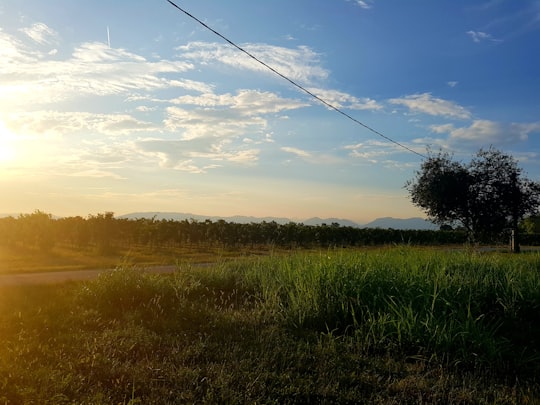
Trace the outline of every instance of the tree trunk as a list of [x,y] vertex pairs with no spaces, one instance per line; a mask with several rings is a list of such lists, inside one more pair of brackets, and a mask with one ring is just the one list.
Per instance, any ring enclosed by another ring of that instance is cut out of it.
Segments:
[[511,249],[513,253],[520,253],[519,234],[518,227],[516,226],[511,232]]

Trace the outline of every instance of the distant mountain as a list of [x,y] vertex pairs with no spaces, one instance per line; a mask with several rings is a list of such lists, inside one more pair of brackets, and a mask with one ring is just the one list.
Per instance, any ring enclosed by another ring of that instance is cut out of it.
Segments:
[[324,219],[316,217],[305,220],[293,220],[289,218],[277,217],[264,217],[242,216],[232,216],[228,217],[210,216],[199,215],[188,213],[166,212],[136,212],[118,216],[117,218],[133,219],[144,218],[149,219],[154,218],[157,220],[172,220],[179,221],[192,219],[198,221],[203,221],[208,219],[213,221],[222,220],[235,223],[250,223],[271,222],[273,221],[279,224],[284,224],[292,222],[301,223],[313,226],[325,224],[330,225],[333,223],[338,223],[342,226],[348,226],[359,227],[360,225],[352,221],[344,219],[330,218]]
[[388,217],[379,218],[367,224],[363,225],[364,228],[374,228],[389,229],[412,230],[437,230],[438,226],[431,222],[425,219],[417,217],[413,218],[403,219]]
[[180,221],[192,219],[198,221],[202,221],[209,220],[214,221],[223,220],[227,222],[240,223],[256,223],[265,221],[270,222],[274,221],[277,223],[284,224],[292,221],[287,218],[271,217],[267,217],[237,216],[226,217],[198,215],[189,213],[165,212],[136,212],[118,216],[116,218],[125,219],[133,219],[144,218],[149,219],[154,218],[157,220],[169,220]]
[[231,216],[227,217],[197,215],[189,213],[167,212],[136,212],[119,216],[116,218],[125,219],[136,219],[141,218],[161,220],[170,220],[179,221],[192,219],[198,221],[202,221],[209,220],[214,221],[223,220],[227,222],[240,223],[246,223],[275,222],[279,224],[285,224],[291,222],[301,223],[311,226],[315,226],[324,224],[329,225],[336,223],[342,226],[359,227],[363,228],[400,229],[406,230],[413,229],[420,229],[418,230],[430,229],[434,230],[438,228],[434,223],[421,218],[413,218],[403,219],[387,217],[383,218],[379,218],[369,223],[362,225],[346,219],[330,218],[326,219],[315,217],[304,220],[292,220],[288,218],[276,217]]
[[342,226],[357,227],[357,228],[362,226],[357,223],[346,219],[331,218],[323,219],[322,219],[318,217],[314,217],[306,220],[301,222],[306,225],[315,226],[325,224],[330,226],[334,223],[336,223]]

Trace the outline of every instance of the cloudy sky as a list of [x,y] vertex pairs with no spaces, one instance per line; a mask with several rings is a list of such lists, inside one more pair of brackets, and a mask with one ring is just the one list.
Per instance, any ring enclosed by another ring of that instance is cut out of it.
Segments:
[[[178,5],[280,73],[369,128],[364,127],[324,105],[241,52],[163,0],[47,0],[1,0],[0,15],[0,213],[32,212],[37,209],[57,215],[87,215],[113,210],[117,215],[137,211],[172,211],[206,215],[280,216],[300,220],[314,216],[346,218],[364,223],[381,216],[408,217],[422,215],[411,203],[403,186],[420,166],[427,149],[451,151],[457,160],[467,161],[480,148],[492,145],[518,158],[530,178],[540,181],[540,2],[536,0],[283,0],[261,1],[178,0]],[[392,143],[370,128],[405,147]]]

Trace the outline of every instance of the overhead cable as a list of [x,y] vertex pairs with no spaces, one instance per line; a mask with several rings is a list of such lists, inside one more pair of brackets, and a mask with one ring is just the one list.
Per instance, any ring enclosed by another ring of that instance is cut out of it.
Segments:
[[324,105],[342,115],[375,134],[396,145],[423,158],[427,158],[426,156],[394,140],[371,127],[363,123],[329,102],[305,88],[293,80],[281,73],[235,43],[209,26],[205,23],[179,6],[171,0],[165,0],[174,7],[228,43],[238,50],[242,52],[277,75],[284,79],[302,91],[315,99]]

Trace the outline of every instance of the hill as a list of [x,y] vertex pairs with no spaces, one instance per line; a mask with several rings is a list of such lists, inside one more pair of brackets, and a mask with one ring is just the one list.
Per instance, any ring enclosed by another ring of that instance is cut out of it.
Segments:
[[172,220],[179,221],[192,219],[198,221],[202,221],[209,220],[214,221],[223,220],[228,222],[241,223],[275,222],[279,224],[285,224],[291,222],[302,223],[306,225],[315,226],[324,224],[329,225],[336,223],[342,226],[358,227],[362,228],[401,229],[405,230],[414,229],[424,230],[433,229],[437,229],[437,226],[431,222],[419,217],[403,219],[389,217],[379,218],[371,222],[362,225],[346,219],[332,218],[323,218],[315,217],[304,220],[293,220],[288,218],[278,217],[229,216],[231,217],[207,216],[188,213],[170,212],[136,212],[118,216],[121,219],[136,219],[141,218],[161,220]]
[[397,229],[406,230],[411,230],[415,229],[420,230],[434,230],[438,229],[438,226],[431,222],[425,219],[418,217],[403,219],[388,217],[379,218],[363,226],[365,228]]
[[275,217],[263,217],[241,216],[219,217],[221,216],[207,216],[188,213],[168,212],[136,212],[118,216],[116,217],[120,219],[133,219],[144,218],[148,219],[155,218],[155,220],[169,220],[180,221],[192,219],[198,221],[202,221],[209,220],[213,221],[224,220],[227,222],[240,223],[249,223],[270,222],[274,221],[280,224],[285,224],[292,221],[290,219]]

